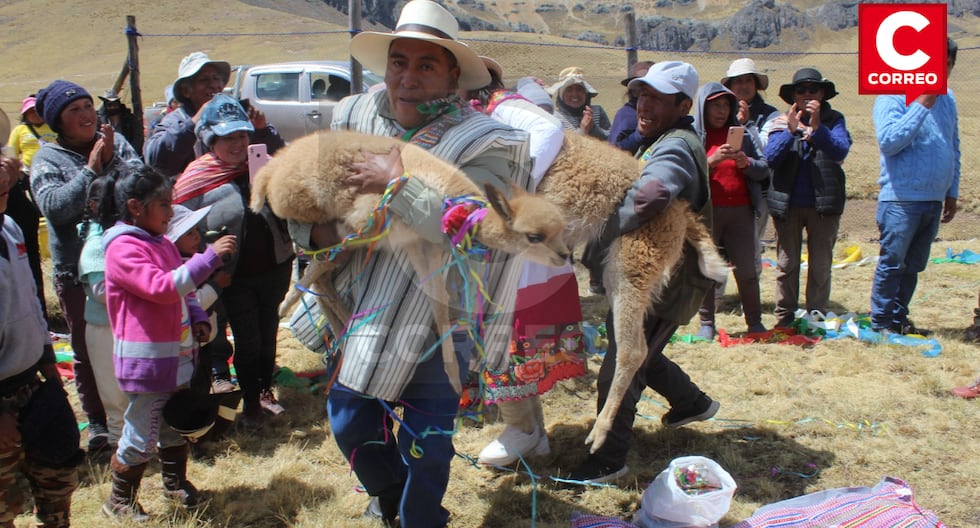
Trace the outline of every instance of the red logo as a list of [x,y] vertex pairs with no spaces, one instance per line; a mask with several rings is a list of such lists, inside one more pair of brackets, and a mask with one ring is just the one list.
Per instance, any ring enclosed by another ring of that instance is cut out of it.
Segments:
[[947,11],[946,4],[870,4],[860,3],[859,8],[859,94],[905,94],[907,104],[922,94],[945,94],[947,90]]

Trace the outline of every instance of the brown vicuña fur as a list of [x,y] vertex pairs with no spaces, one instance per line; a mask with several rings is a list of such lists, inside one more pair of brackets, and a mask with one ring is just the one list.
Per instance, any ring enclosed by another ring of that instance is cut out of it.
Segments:
[[[603,278],[613,314],[617,347],[616,368],[608,396],[586,441],[593,453],[602,446],[628,387],[648,354],[643,329],[644,316],[680,261],[685,241],[697,248],[700,270],[704,275],[717,281],[724,280],[729,268],[718,254],[710,233],[685,200],[674,200],[669,207],[636,230],[621,236],[609,248]],[[572,245],[594,239],[611,213],[615,211],[639,173],[639,162],[624,152],[603,142],[569,132],[565,136],[563,149],[537,188],[537,192],[556,204],[570,220],[566,240]]]
[[[401,159],[406,173],[447,196],[483,195],[483,191],[461,171],[418,147],[395,139],[350,132],[323,131],[298,139],[277,154],[258,173],[252,185],[251,208],[258,211],[266,201],[278,217],[311,224],[338,223],[341,232],[355,232],[364,226],[379,202],[379,194],[359,194],[356,187],[346,184],[352,162],[363,161],[362,152],[387,154],[394,148],[401,148]],[[509,200],[497,189],[489,185],[485,191],[491,206],[478,231],[477,239],[486,246],[512,253],[524,253],[530,258],[555,265],[565,263],[570,252],[562,237],[565,221],[559,209],[543,198],[531,195],[513,185],[510,191],[512,196]],[[428,279],[421,285],[429,297],[438,331],[445,336],[450,330],[448,306],[449,301],[443,277],[438,271],[447,259],[444,249],[421,238],[394,216],[385,245],[404,250],[419,279]],[[333,262],[313,260],[302,281],[308,287],[316,282],[320,289],[318,300],[332,328],[339,334],[346,325],[351,315],[338,298],[329,273],[334,267]],[[456,359],[451,339],[442,339],[442,353],[446,372],[457,393],[461,392]],[[283,304],[281,313],[302,295],[294,288]]]

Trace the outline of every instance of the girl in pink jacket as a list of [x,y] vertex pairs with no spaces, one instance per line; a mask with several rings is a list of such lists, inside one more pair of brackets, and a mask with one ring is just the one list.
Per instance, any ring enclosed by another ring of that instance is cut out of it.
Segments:
[[118,222],[104,233],[106,304],[114,339],[114,366],[119,385],[129,398],[118,448],[111,460],[112,490],[103,507],[105,515],[145,519],[146,515],[136,499],[141,478],[148,462],[158,447],[165,493],[187,508],[201,504],[200,494],[186,478],[188,447],[184,438],[162,420],[162,408],[173,393],[189,384],[194,370],[198,343],[206,340],[210,332],[208,318],[193,295],[197,285],[222,265],[221,256],[235,251],[234,239],[223,240],[184,263],[173,243],[163,236],[173,213],[171,207],[171,188],[163,176],[147,167],[129,173],[105,185],[106,196],[100,202],[100,213],[104,226],[108,218],[116,218]]

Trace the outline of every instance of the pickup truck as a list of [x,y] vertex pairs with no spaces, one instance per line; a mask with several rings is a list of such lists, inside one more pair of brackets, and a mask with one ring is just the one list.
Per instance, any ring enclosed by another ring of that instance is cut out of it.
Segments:
[[[238,99],[247,99],[250,105],[263,112],[267,119],[287,142],[321,129],[329,128],[334,105],[342,98],[351,93],[350,63],[340,61],[307,61],[233,67],[226,93]],[[360,91],[365,91],[373,85],[384,81],[381,77],[365,69],[363,73],[363,86]]]

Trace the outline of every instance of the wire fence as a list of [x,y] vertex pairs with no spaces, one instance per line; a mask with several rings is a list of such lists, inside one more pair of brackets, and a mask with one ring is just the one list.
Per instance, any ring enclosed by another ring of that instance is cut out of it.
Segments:
[[[764,94],[767,102],[783,110],[787,106],[778,97],[779,85],[789,82],[797,69],[808,66],[815,67],[836,84],[839,95],[830,103],[844,115],[855,143],[845,165],[851,197],[874,197],[877,192],[878,154],[871,117],[872,96],[859,95],[857,86],[858,56],[855,50],[805,52],[776,50],[748,51],[660,51],[638,49],[638,60],[682,60],[695,65],[702,83],[721,79],[732,61],[741,57],[751,57],[770,80],[769,89]],[[205,50],[213,57],[237,64],[251,64],[303,60],[347,60],[348,30],[236,33],[163,33],[143,34],[140,38],[140,63],[144,106],[161,99],[164,87],[172,81],[181,57],[192,51]],[[536,76],[548,84],[555,82],[560,71],[569,66],[579,66],[585,73],[586,79],[600,92],[593,102],[604,107],[610,117],[626,101],[626,89],[619,83],[628,73],[628,51],[625,47],[599,45],[529,33],[510,33],[499,39],[492,33],[463,33],[462,38],[479,54],[494,58],[502,65],[506,84],[513,86],[521,76]],[[980,140],[973,131],[980,125],[980,105],[973,104],[975,87],[980,81],[980,47],[964,47],[959,50],[957,65],[948,83],[958,97],[964,173],[980,162]],[[96,95],[109,86],[107,76],[79,73],[74,79]],[[961,185],[962,205],[980,204],[980,192]],[[16,108],[20,101],[7,102],[8,96],[0,103],[5,108]],[[51,72],[52,79],[77,72]],[[841,46],[852,46],[853,39],[847,39]],[[24,88],[24,96],[31,88]]]

